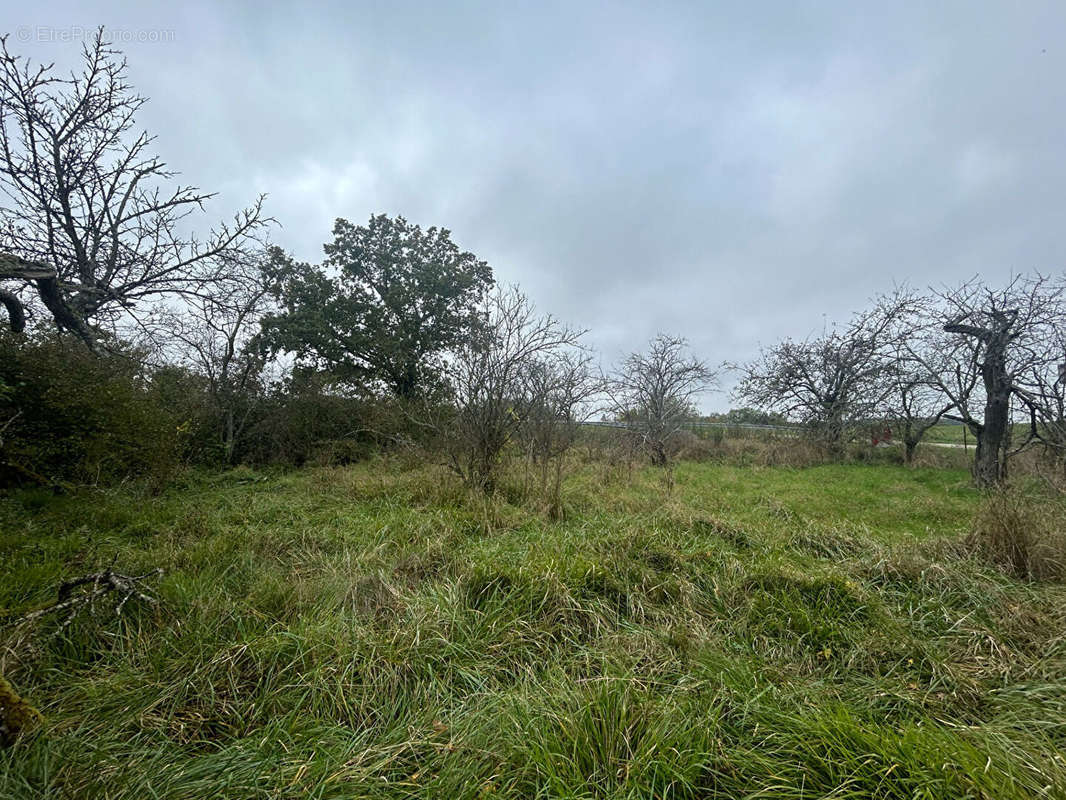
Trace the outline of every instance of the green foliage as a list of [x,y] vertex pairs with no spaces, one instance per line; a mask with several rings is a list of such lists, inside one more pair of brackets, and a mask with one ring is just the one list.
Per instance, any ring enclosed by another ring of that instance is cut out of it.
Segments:
[[177,366],[164,366],[150,372],[147,391],[151,402],[175,420],[176,439],[184,458],[192,463],[207,464],[219,463],[221,446],[217,435],[215,413],[210,402],[206,378],[186,368]]
[[48,715],[39,734],[0,754],[0,797],[435,798],[700,798],[709,797],[1051,798],[1066,781],[1065,586],[1017,580],[968,556],[959,542],[982,498],[968,486],[967,471],[832,464],[801,469],[681,463],[667,500],[657,471],[589,464],[575,471],[563,489],[572,512],[556,523],[520,499],[491,506],[435,468],[405,468],[381,458],[348,467],[265,473],[244,468],[221,474],[195,474],[150,501],[132,489],[67,496],[20,492],[0,501],[0,613],[14,614],[49,603],[61,578],[113,562],[132,572],[163,566],[158,609],[131,603],[121,617],[85,615],[56,636],[60,620],[0,631],[0,669]]
[[[111,485],[132,478],[161,484],[182,464],[218,466],[224,462],[224,445],[218,434],[218,415],[204,377],[183,367],[146,368],[136,353],[93,354],[74,342],[54,337],[20,340],[6,336],[0,342],[0,485]],[[237,398],[247,429],[234,453],[235,461],[255,465],[343,464],[365,459],[388,442],[407,423],[397,408],[385,400],[341,394],[328,375],[300,370],[266,396]]]
[[[365,459],[386,442],[386,437],[402,427],[403,420],[391,404],[381,399],[340,393],[331,376],[297,368],[290,377],[262,396],[237,397],[235,401],[247,429],[234,450],[233,461],[253,465],[284,465],[289,466],[342,464]],[[202,377],[182,368],[165,367],[151,373],[151,397],[178,418],[183,454],[192,463],[218,467],[225,463],[224,443],[218,432],[218,414]]]
[[177,466],[181,450],[180,420],[153,397],[149,381],[135,353],[91,354],[81,343],[54,336],[27,339],[7,335],[0,338],[0,383],[7,388],[0,395],[0,425],[7,424],[0,438],[0,483],[106,484],[130,477],[162,479]]
[[340,393],[328,375],[298,369],[291,378],[258,403],[248,424],[248,431],[237,452],[237,460],[252,464],[278,464],[301,466],[308,463],[321,465],[349,463],[367,458],[380,442],[378,431],[389,431],[394,422],[389,416],[388,404],[374,398],[356,397]]
[[424,230],[401,217],[374,216],[362,227],[339,218],[335,223],[333,242],[325,245],[327,259],[321,267],[297,263],[275,250],[273,267],[283,311],[264,320],[264,340],[275,349],[294,353],[305,363],[321,367],[359,387],[383,385],[399,397],[410,398],[425,390],[435,377],[436,358],[442,351],[466,339],[476,324],[475,303],[492,282],[491,269],[471,253],[458,250],[446,229],[431,227]]

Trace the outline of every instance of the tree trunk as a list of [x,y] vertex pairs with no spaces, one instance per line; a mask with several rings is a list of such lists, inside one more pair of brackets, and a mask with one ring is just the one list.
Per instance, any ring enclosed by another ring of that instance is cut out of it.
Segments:
[[980,368],[986,398],[983,421],[978,423],[966,416],[965,421],[975,434],[976,446],[973,476],[977,488],[989,488],[1001,484],[1007,476],[1007,452],[1010,436],[1010,401],[1014,389],[1007,367],[1007,349],[1011,341],[1011,333],[1018,314],[1017,310],[1005,311],[992,310],[992,323],[987,329],[963,323],[961,319],[943,326],[948,333],[957,333],[976,338],[984,344],[984,358]]
[[843,416],[838,408],[830,407],[824,427],[824,442],[831,457],[838,460],[845,455],[845,426]]
[[24,332],[26,325],[26,315],[24,307],[20,299],[13,293],[6,290],[0,289],[0,304],[7,310],[10,330],[15,333],[20,333]]
[[913,466],[914,457],[919,441],[915,439],[907,438],[904,442],[905,449],[904,454],[904,458],[906,466]]
[[654,466],[665,467],[668,462],[665,443],[658,441],[651,442],[650,453],[651,462]]
[[975,485],[980,488],[987,488],[997,486],[1006,478],[1007,471],[1005,461],[1002,456],[1004,436],[1006,431],[1006,420],[999,420],[994,424],[988,425],[990,403],[986,405],[986,424],[982,426],[981,432],[976,438],[975,462],[973,470]]
[[400,366],[393,379],[393,390],[396,396],[403,400],[412,400],[417,398],[419,391],[419,373],[417,363],[409,362]]
[[974,482],[980,489],[998,486],[1007,476],[1005,447],[1009,433],[1011,383],[1006,369],[1005,346],[998,335],[989,342],[985,360],[981,367],[986,396],[983,424],[976,431],[976,447],[974,467]]
[[223,435],[224,453],[225,464],[229,465],[232,464],[235,448],[234,414],[232,409],[227,409],[225,413],[225,418]]
[[96,352],[97,348],[95,337],[85,318],[74,312],[64,297],[55,278],[47,278],[36,280],[39,296],[43,303],[52,314],[59,328],[71,331],[83,342],[90,351]]

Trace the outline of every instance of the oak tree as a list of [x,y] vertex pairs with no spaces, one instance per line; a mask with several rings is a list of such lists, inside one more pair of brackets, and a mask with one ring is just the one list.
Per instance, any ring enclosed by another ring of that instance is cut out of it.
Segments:
[[477,303],[493,282],[491,268],[471,253],[459,250],[447,229],[432,227],[424,229],[402,217],[391,218],[383,214],[372,216],[367,225],[356,225],[342,218],[335,221],[333,242],[325,245],[326,261],[320,266],[299,263],[281,256],[275,266],[281,310],[264,321],[264,335],[274,348],[295,354],[298,361],[331,372],[335,377],[359,385],[383,385],[398,397],[408,399],[418,396],[439,373],[441,354],[465,341],[478,325]]

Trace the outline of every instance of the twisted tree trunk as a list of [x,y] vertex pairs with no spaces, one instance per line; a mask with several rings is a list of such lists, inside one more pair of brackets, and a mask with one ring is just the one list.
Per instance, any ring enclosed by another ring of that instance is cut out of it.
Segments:
[[973,475],[975,483],[979,488],[988,488],[1000,485],[1007,477],[1006,445],[1009,437],[1010,401],[1013,388],[1011,377],[1008,372],[1006,355],[1017,311],[992,312],[992,327],[982,328],[957,322],[944,325],[945,332],[959,333],[979,339],[984,344],[984,356],[980,369],[986,397],[983,421],[979,423],[972,419],[962,419],[975,434],[976,448]]

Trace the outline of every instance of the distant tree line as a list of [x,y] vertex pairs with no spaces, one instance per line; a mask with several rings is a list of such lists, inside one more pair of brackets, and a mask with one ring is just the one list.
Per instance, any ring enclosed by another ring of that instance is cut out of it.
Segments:
[[704,417],[704,421],[729,425],[787,426],[791,421],[782,413],[746,406],[744,407],[731,409],[727,412],[709,415]]
[[900,432],[908,463],[926,432],[943,419],[965,425],[975,440],[974,480],[981,487],[999,485],[1007,476],[1010,459],[1027,448],[1038,447],[1061,468],[1066,457],[1066,426],[1063,415],[1066,384],[1066,277],[1053,278],[1037,274],[1017,276],[998,289],[975,279],[957,286],[923,293],[903,289],[877,299],[872,308],[854,316],[847,324],[802,341],[785,340],[764,350],[759,358],[741,367],[742,379],[735,393],[739,399],[797,420],[832,451],[838,454],[863,426],[885,420]]

